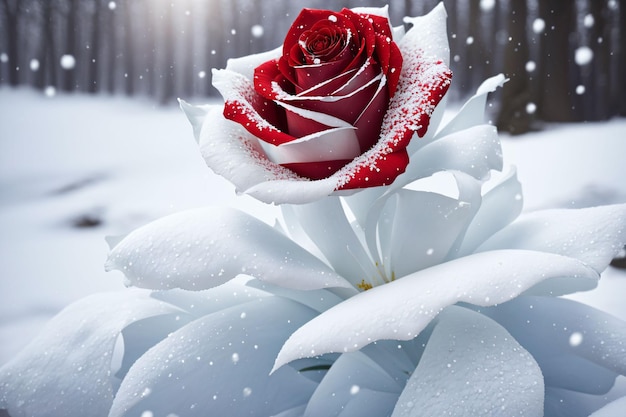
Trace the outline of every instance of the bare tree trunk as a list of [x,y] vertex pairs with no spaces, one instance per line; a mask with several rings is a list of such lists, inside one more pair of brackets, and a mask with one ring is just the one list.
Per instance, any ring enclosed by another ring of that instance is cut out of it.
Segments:
[[87,85],[86,90],[91,93],[94,93],[100,90],[99,70],[100,34],[100,27],[101,5],[99,0],[94,0],[91,21],[89,40],[89,48],[87,68],[87,77],[86,75]]
[[41,29],[37,49],[35,55],[39,62],[39,68],[35,75],[33,84],[36,89],[44,89],[47,82],[54,84],[56,79],[56,66],[54,60],[54,46],[52,12],[52,2],[48,0],[43,0],[38,2],[41,8]]
[[626,49],[626,5],[623,1],[619,3],[619,43],[618,41],[619,49],[619,58],[617,75],[618,83],[617,88],[619,100],[619,116],[626,116],[626,74]]
[[124,73],[124,90],[126,95],[131,96],[135,93],[135,82],[134,53],[134,36],[132,23],[134,19],[132,5],[133,2],[127,0],[125,3],[122,11],[124,24],[123,33],[123,58],[122,56]]
[[[63,46],[63,54],[71,56],[76,61],[77,44],[76,40],[78,31],[77,24],[77,9],[79,4],[78,0],[70,0],[68,3],[65,15],[65,43]],[[76,67],[71,65],[63,68],[61,86],[64,91],[71,91],[75,89],[76,85]]]
[[526,32],[527,12],[525,0],[511,0],[510,15],[508,30],[509,41],[504,52],[504,73],[509,79],[502,90],[501,101],[501,106],[497,121],[498,129],[513,134],[521,134],[530,130],[531,118],[527,106],[531,101],[529,84],[525,66],[529,59],[528,43],[526,39]]
[[586,70],[587,74],[583,74],[583,85],[587,86],[587,92],[590,98],[586,100],[585,113],[584,120],[606,120],[611,116],[609,108],[610,104],[610,90],[609,86],[610,68],[610,29],[607,24],[606,14],[608,10],[604,1],[596,1],[589,1],[590,9],[590,14],[593,18],[594,22],[589,32],[589,45],[593,51],[594,58],[588,69],[583,67],[581,70]]
[[161,66],[159,75],[162,81],[162,88],[159,100],[160,104],[166,104],[174,95],[174,90],[175,86],[173,65],[174,63],[173,37],[174,37],[172,8],[168,7],[163,16],[163,34],[164,36],[163,53],[161,61]]
[[22,4],[19,0],[14,1],[12,4],[7,0],[2,0],[1,6],[3,6],[5,19],[5,33],[7,45],[8,65],[8,81],[11,86],[17,86],[20,81],[19,64],[20,60],[19,35],[19,19],[21,18]]
[[569,39],[571,31],[575,24],[574,2],[570,0],[541,0],[539,4],[539,17],[545,21],[545,31],[541,40],[541,60],[538,73],[539,89],[541,96],[538,105],[538,114],[542,120],[554,122],[567,122],[575,120],[575,114],[572,107],[570,84],[570,63],[572,59],[571,54],[572,50]]

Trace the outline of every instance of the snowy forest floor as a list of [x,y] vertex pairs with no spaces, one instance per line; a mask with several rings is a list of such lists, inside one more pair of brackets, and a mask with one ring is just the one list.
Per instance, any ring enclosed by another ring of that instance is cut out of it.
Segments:
[[[223,204],[239,207],[271,223],[276,208],[259,203],[247,197],[235,197],[232,185],[209,171],[201,159],[185,116],[175,107],[158,107],[147,101],[105,96],[59,95],[48,97],[32,90],[1,88],[0,93],[0,366],[16,354],[54,314],[70,303],[93,292],[123,289],[123,278],[120,272],[105,273],[103,266],[108,250],[104,236],[124,234],[155,218],[188,208],[214,204]],[[626,118],[607,122],[566,125],[548,125],[544,131],[516,137],[502,136],[505,164],[515,164],[524,189],[525,210],[554,207],[577,207],[626,202]],[[609,267],[596,290],[570,297],[600,308],[626,320],[626,271]]]

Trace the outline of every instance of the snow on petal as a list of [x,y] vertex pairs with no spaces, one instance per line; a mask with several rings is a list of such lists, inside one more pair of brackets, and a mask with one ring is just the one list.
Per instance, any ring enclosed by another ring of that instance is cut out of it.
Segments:
[[[221,107],[216,106],[211,108],[204,120],[199,138],[199,145],[202,156],[208,166],[217,174],[227,179],[236,187],[237,191],[242,192],[260,183],[284,179],[294,181],[301,187],[307,180],[299,177],[289,170],[269,161],[263,152],[256,138],[237,123],[228,120],[223,117]],[[333,191],[332,185],[326,195]]]
[[81,417],[89,415],[107,415],[113,400],[112,360],[115,343],[124,327],[143,318],[180,311],[170,306],[148,297],[145,292],[137,290],[127,290],[122,292],[102,293],[89,296],[67,307],[51,320],[40,334],[18,355],[0,369],[0,409],[6,409],[11,416],[34,415],[55,415],[69,417]]
[[530,354],[501,326],[483,315],[458,307],[450,307],[441,313],[420,361],[399,398],[392,417],[404,417],[458,415],[477,416],[482,415],[543,416],[544,385],[541,370]]
[[317,201],[332,194],[335,188],[337,182],[335,177],[330,177],[325,179],[313,181],[297,181],[285,179],[260,182],[244,190],[245,193],[265,203],[272,203],[277,205],[284,204],[304,204]]
[[599,272],[603,271],[626,244],[626,204],[619,204],[580,209],[566,209],[544,210],[530,213],[522,216],[516,221],[493,236],[477,249],[483,251],[497,249],[525,249],[549,252],[577,258]]
[[[364,188],[371,186],[388,185],[406,169],[406,161],[391,164],[383,163],[405,149],[415,132],[421,137],[426,133],[431,115],[449,88],[452,74],[445,62],[445,57],[440,54],[449,54],[446,35],[445,10],[442,4],[418,23],[423,26],[409,30],[398,44],[403,58],[401,73],[396,92],[390,102],[381,127],[381,137],[377,144],[368,151],[338,172],[338,190]],[[367,176],[374,177],[380,170],[385,172],[377,175],[375,184],[366,180]],[[437,39],[445,40],[445,45],[439,45]],[[433,42],[437,43],[436,47],[431,47]]]
[[130,284],[144,288],[159,289],[180,288],[190,290],[202,290],[220,285],[243,273],[273,284],[290,288],[306,290],[330,287],[349,287],[348,283],[319,260],[270,226],[249,215],[231,208],[210,207],[180,212],[157,220],[130,233],[125,239],[112,249],[106,264],[108,270],[117,269],[125,274]]
[[499,306],[485,309],[481,311],[507,328],[511,333],[536,359],[544,371],[546,384],[554,387],[594,394],[604,394],[611,388],[617,374],[626,375],[626,322],[600,310],[572,300],[551,297],[525,296]]
[[357,350],[370,343],[381,339],[409,340],[418,335],[440,311],[449,305],[462,302],[483,306],[495,305],[513,299],[529,288],[546,280],[573,276],[595,282],[599,275],[578,260],[554,254],[521,250],[503,250],[475,254],[431,267],[417,272],[390,283],[376,287],[350,298],[313,319],[295,332],[284,345],[276,360],[274,370],[293,360],[333,352],[348,352]]
[[109,416],[139,415],[146,410],[158,411],[158,415],[203,416],[208,414],[217,416],[272,415],[306,403],[317,384],[288,366],[269,376],[273,360],[282,343],[293,330],[314,316],[315,312],[300,304],[276,297],[241,304],[200,318],[176,331],[151,349],[132,366],[119,388]]
[[433,10],[424,16],[412,17],[405,17],[404,22],[413,25],[403,37],[401,42],[414,44],[416,48],[423,50],[426,54],[439,57],[448,65],[450,64],[450,52],[446,27],[447,14],[443,2],[440,2]]

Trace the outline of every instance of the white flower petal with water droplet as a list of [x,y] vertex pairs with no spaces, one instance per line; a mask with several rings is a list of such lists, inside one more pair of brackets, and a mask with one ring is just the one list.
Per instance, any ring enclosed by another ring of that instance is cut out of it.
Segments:
[[448,262],[414,273],[396,281],[370,289],[346,300],[318,316],[296,331],[284,345],[276,360],[274,370],[295,359],[314,356],[332,352],[348,352],[355,351],[372,342],[385,339],[409,340],[415,337],[447,306],[461,302],[484,306],[496,305],[512,299],[528,289],[546,280],[577,276],[578,280],[598,281],[598,274],[592,269],[575,259],[549,253],[520,250],[502,250],[475,254]]
[[[291,367],[287,367],[269,376],[273,360],[281,344],[294,329],[314,316],[315,312],[300,304],[277,297],[256,300],[201,317],[176,331],[151,349],[132,366],[118,391],[109,416],[116,417],[141,414],[143,410],[159,410],[159,415],[202,416],[212,415],[219,416],[274,415],[284,410],[305,404],[317,384],[301,375]],[[150,390],[148,395],[140,395],[147,386]],[[241,319],[242,308],[247,312],[245,319]]]
[[541,370],[530,354],[502,327],[488,318],[477,313],[457,307],[451,307],[442,312],[419,363],[399,398],[392,417],[417,417],[453,415],[458,416],[505,416],[522,415],[528,417],[543,417],[543,406],[544,388]]
[[496,234],[479,247],[478,251],[484,251],[498,249],[527,249],[559,254],[578,259],[585,263],[598,272],[602,272],[626,244],[626,204],[619,204],[580,209],[567,209],[545,210],[526,214]]
[[284,287],[306,290],[330,287],[350,287],[349,283],[339,276],[322,262],[273,228],[248,214],[229,208],[210,207],[180,212],[157,220],[132,232],[112,249],[106,264],[108,270],[118,269],[124,273],[130,284],[143,288],[160,289],[179,288],[191,290],[202,290],[220,285],[243,273],[267,282]]
[[92,415],[107,415],[113,400],[114,392],[111,367],[115,343],[124,327],[143,318],[176,312],[178,309],[148,297],[147,293],[137,290],[126,291],[91,295],[67,307],[50,321],[42,332],[17,356],[0,369],[0,409],[7,409],[11,416],[30,415],[55,415],[67,417],[82,417]]

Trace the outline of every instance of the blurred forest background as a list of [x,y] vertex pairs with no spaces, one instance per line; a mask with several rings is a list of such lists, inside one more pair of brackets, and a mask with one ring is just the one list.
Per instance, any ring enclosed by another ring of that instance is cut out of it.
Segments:
[[[227,59],[271,49],[280,45],[291,23],[302,7],[340,9],[344,7],[389,5],[392,24],[400,25],[404,15],[421,15],[431,10],[440,0],[306,0],[0,0],[0,85],[30,85],[51,95],[57,92],[111,93],[152,97],[161,104],[173,103],[176,98],[218,97],[211,85],[211,68],[224,66]],[[511,79],[497,95],[493,116],[500,129],[514,134],[526,132],[545,122],[597,121],[626,115],[626,0],[443,0],[448,12],[448,27],[454,76],[451,97],[459,100],[471,95],[484,78],[503,72]]]

